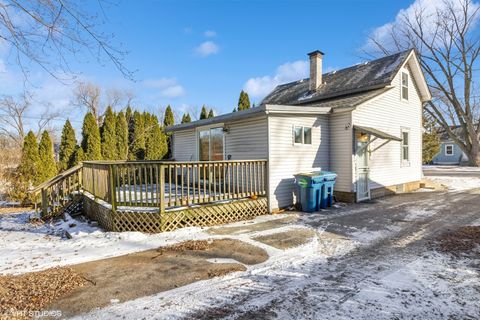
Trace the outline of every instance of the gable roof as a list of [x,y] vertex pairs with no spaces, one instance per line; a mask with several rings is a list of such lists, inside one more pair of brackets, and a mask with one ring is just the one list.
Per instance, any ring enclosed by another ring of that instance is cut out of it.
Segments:
[[322,77],[324,83],[315,91],[310,91],[309,86],[309,78],[277,86],[268,96],[263,99],[262,104],[271,104],[294,105],[310,104],[313,102],[352,94],[382,88],[390,85],[395,76],[413,51],[413,49],[408,50],[343,69],[323,74]]
[[323,74],[322,78],[324,82],[320,88],[313,92],[309,88],[309,78],[277,86],[261,103],[258,107],[226,114],[207,119],[171,126],[164,129],[168,132],[193,128],[202,126],[254,117],[271,112],[278,112],[282,110],[286,113],[306,113],[311,112],[324,113],[328,110],[342,110],[355,107],[391,89],[391,83],[401,68],[408,63],[414,77],[417,81],[423,101],[431,100],[431,95],[414,50],[408,50],[336,71]]

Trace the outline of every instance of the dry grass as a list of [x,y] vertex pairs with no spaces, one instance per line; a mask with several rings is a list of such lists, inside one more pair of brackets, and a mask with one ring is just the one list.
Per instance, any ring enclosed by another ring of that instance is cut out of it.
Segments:
[[60,297],[85,284],[86,280],[81,276],[69,268],[53,268],[42,271],[18,275],[8,275],[0,276],[0,318],[21,312],[26,312],[39,311]]
[[173,245],[159,248],[155,250],[161,254],[168,252],[181,252],[189,250],[198,251],[204,251],[210,248],[212,243],[213,242],[205,240],[201,240],[193,241],[195,240],[190,240]]
[[0,207],[0,214],[7,214],[21,212],[32,211],[32,208],[30,207]]
[[437,238],[437,246],[438,250],[456,255],[457,256],[463,254],[470,254],[476,249],[480,246],[480,226],[466,226],[455,230],[446,232]]

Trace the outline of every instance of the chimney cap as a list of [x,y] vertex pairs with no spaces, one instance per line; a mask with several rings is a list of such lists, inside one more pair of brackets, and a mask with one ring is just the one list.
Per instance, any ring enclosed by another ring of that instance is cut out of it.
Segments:
[[323,52],[319,50],[314,50],[316,51],[313,51],[309,53],[308,52],[308,56],[314,56],[319,54],[323,56],[324,54]]

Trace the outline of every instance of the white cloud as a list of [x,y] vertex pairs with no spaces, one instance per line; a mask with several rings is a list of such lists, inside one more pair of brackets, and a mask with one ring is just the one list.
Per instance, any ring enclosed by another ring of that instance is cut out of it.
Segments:
[[213,30],[207,30],[204,32],[204,36],[210,38],[215,37],[217,34],[217,32]]
[[148,88],[159,90],[158,91],[159,96],[167,98],[177,98],[181,97],[185,95],[185,91],[184,87],[179,84],[175,78],[161,78],[157,79],[151,79],[143,81],[143,85]]
[[[377,42],[380,43],[388,49],[392,50],[396,50],[396,45],[393,40],[392,33],[394,33],[401,39],[404,26],[406,21],[411,21],[415,23],[417,17],[421,17],[422,32],[427,39],[433,39],[436,27],[439,21],[437,13],[447,10],[447,6],[451,6],[456,10],[461,10],[461,5],[462,1],[456,0],[447,0],[443,1],[439,0],[415,0],[410,6],[405,9],[401,9],[397,14],[394,20],[374,29],[370,34],[368,39],[362,49],[365,51],[370,52],[377,48],[372,38]],[[469,12],[473,13],[477,11],[480,5],[477,3],[471,2]],[[480,15],[477,13],[474,23],[479,21]]]
[[262,98],[272,91],[276,86],[280,84],[298,80],[308,77],[308,73],[309,63],[303,60],[299,60],[294,62],[290,62],[280,65],[277,69],[275,75],[271,76],[269,75],[261,77],[250,78],[244,85],[244,90],[247,91],[250,96],[258,98]]
[[204,42],[197,47],[195,48],[195,52],[199,55],[203,57],[204,57],[218,53],[219,49],[218,45],[215,42],[211,41],[207,41],[205,42]]

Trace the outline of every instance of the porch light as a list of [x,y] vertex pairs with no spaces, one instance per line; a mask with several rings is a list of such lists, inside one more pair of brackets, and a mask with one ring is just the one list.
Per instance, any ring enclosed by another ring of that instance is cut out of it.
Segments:
[[358,133],[357,134],[357,141],[360,142],[368,142],[369,140],[369,134],[363,133],[364,132],[360,132]]
[[222,129],[224,133],[229,133],[230,132],[230,128],[228,126],[224,125]]

